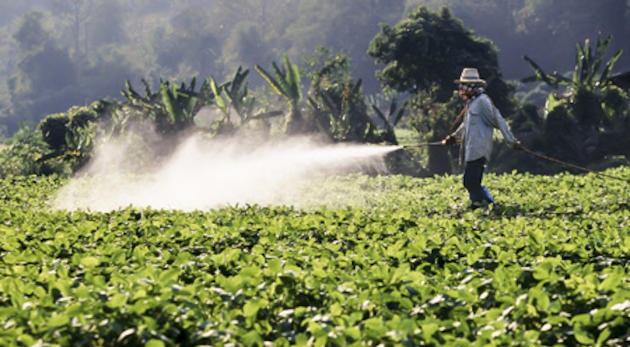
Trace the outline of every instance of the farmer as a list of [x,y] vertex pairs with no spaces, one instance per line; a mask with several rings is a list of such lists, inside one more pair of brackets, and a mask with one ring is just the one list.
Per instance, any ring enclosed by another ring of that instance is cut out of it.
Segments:
[[441,141],[445,144],[455,144],[459,139],[463,141],[463,146],[465,165],[463,179],[463,185],[468,190],[472,210],[495,202],[486,187],[481,185],[485,167],[490,157],[493,143],[493,131],[495,127],[501,131],[507,143],[514,149],[522,149],[520,143],[511,132],[503,117],[493,104],[491,100],[485,93],[485,80],[481,79],[476,68],[464,68],[459,79],[455,81],[459,87],[459,95],[466,103],[464,113],[464,119],[457,129]]

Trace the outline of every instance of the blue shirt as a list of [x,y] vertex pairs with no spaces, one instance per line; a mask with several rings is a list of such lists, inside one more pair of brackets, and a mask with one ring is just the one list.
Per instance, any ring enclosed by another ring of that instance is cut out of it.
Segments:
[[493,129],[499,129],[508,143],[512,144],[517,141],[503,117],[486,94],[481,94],[469,101],[464,120],[452,135],[459,139],[463,139],[464,157],[466,162],[484,158],[488,161],[491,155],[493,143]]

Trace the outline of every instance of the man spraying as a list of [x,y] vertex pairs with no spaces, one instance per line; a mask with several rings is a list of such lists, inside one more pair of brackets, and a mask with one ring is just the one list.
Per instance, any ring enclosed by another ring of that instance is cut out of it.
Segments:
[[468,191],[472,209],[486,206],[490,203],[494,203],[494,199],[485,186],[482,186],[482,180],[485,167],[491,155],[493,142],[493,132],[495,128],[500,130],[507,143],[514,149],[522,149],[521,144],[515,137],[499,111],[485,92],[485,80],[481,79],[476,68],[464,68],[459,79],[455,81],[459,87],[459,96],[466,101],[463,121],[455,131],[441,141],[445,144],[452,144],[459,140],[463,140],[463,145],[465,164],[463,180],[463,185]]

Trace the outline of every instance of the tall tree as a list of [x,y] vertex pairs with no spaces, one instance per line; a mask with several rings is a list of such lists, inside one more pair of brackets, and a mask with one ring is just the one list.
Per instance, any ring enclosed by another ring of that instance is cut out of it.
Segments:
[[[560,71],[570,71],[572,67],[571,62],[575,42],[579,42],[587,38],[594,40],[599,33],[606,35],[610,34],[619,39],[611,44],[612,49],[630,50],[630,42],[619,38],[630,36],[630,8],[626,0],[603,0],[599,1],[583,0],[506,0],[502,1],[490,0],[407,0],[408,9],[422,4],[437,10],[441,6],[448,6],[454,15],[461,19],[466,27],[470,28],[480,35],[490,38],[500,49],[500,64],[507,78],[520,78],[529,73],[527,64],[523,64],[521,57],[526,54],[536,58],[540,63]],[[620,61],[617,67],[630,70],[630,59],[625,62]]]
[[222,47],[221,62],[225,69],[231,70],[238,66],[253,66],[258,63],[273,60],[274,56],[271,49],[265,41],[264,35],[256,24],[242,23],[233,29],[228,37],[224,42]]
[[[455,87],[453,81],[457,78],[464,67],[476,67],[488,83],[488,93],[501,111],[509,115],[513,108],[510,98],[511,88],[503,80],[498,64],[497,49],[490,40],[478,37],[470,30],[464,27],[461,21],[453,16],[448,8],[441,8],[437,13],[425,7],[417,7],[405,18],[393,26],[383,25],[380,32],[371,40],[368,52],[383,68],[377,72],[377,76],[385,87],[401,92],[408,92],[416,95],[420,100],[411,104],[422,105],[430,102],[445,103],[452,98]],[[432,131],[430,141],[440,139],[448,133],[449,127],[456,115],[450,115],[451,120],[443,119],[449,115],[423,111],[424,107],[419,107],[415,110],[423,117],[430,117],[422,123],[442,125]],[[445,149],[432,146],[429,150],[429,170],[434,173],[442,173],[450,171],[451,164]]]
[[384,25],[370,43],[368,54],[384,67],[376,73],[379,79],[386,87],[403,92],[433,91],[437,101],[443,102],[449,99],[453,93],[453,80],[458,76],[463,67],[476,67],[490,84],[502,82],[498,65],[497,50],[490,40],[475,36],[473,32],[465,28],[460,20],[454,17],[448,8],[442,8],[438,12],[434,12],[425,7],[418,7],[405,18],[393,26]]
[[[628,2],[623,0],[602,0],[598,1],[580,0],[565,1],[561,0],[549,0],[545,1],[525,0],[521,6],[513,12],[516,31],[512,36],[512,40],[517,42],[528,51],[507,46],[511,52],[518,51],[536,58],[538,62],[546,66],[550,66],[559,71],[571,71],[571,59],[574,53],[574,43],[583,41],[586,37],[592,40],[597,39],[597,35],[612,35],[618,39],[610,43],[610,47],[614,50],[630,50],[630,42],[626,39],[630,34],[630,7]],[[630,70],[630,60],[626,60],[620,67]]]
[[95,0],[51,0],[51,8],[52,12],[61,15],[66,21],[70,29],[72,39],[73,57],[77,59],[83,56],[87,52],[88,46],[87,48],[88,41],[86,33],[86,24],[92,15],[92,8]]
[[378,23],[394,23],[399,20],[404,7],[404,0],[304,0],[295,2],[299,5],[293,19],[286,27],[283,32],[283,39],[288,41],[287,51],[293,56],[307,56],[319,46],[329,47],[334,51],[340,51],[347,55],[351,61],[350,73],[363,79],[365,90],[371,93],[377,92],[381,88],[378,82],[374,77],[374,61],[366,53],[370,41],[379,30]]
[[220,42],[211,29],[213,24],[207,20],[207,11],[204,7],[196,6],[190,6],[182,9],[172,17],[167,25],[158,26],[151,32],[149,40],[158,63],[168,75],[185,75],[181,78],[191,75],[197,76],[202,75],[221,74],[216,63],[220,55]]
[[41,12],[30,12],[22,18],[18,27],[13,36],[20,50],[20,58],[16,73],[9,79],[8,84],[14,116],[20,118],[15,120],[11,130],[17,130],[17,122],[28,120],[32,121],[40,119],[44,116],[46,111],[52,112],[61,107],[68,107],[67,103],[79,101],[68,97],[65,89],[74,85],[76,81],[76,72],[75,67],[67,52],[57,46],[55,41],[51,38],[42,24],[44,17]]
[[90,46],[97,47],[110,44],[123,44],[126,38],[125,27],[125,20],[122,6],[118,0],[108,0],[99,2],[94,5],[93,12],[98,15],[92,16],[86,26],[86,38],[89,42]]

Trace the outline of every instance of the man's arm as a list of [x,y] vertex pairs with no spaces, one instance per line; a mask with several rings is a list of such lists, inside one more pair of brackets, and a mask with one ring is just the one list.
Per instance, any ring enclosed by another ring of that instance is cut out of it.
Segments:
[[510,128],[498,109],[493,104],[489,97],[488,97],[484,106],[486,108],[486,112],[482,112],[486,120],[486,121],[494,127],[500,130],[504,137],[507,143],[511,146],[516,149],[520,148],[520,143],[512,133]]
[[456,130],[452,133],[446,136],[442,141],[445,145],[449,145],[454,144],[461,141],[463,138],[464,134],[465,124],[464,126],[465,121],[462,121]]

